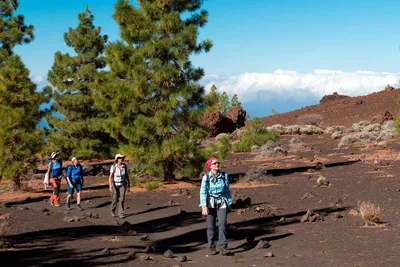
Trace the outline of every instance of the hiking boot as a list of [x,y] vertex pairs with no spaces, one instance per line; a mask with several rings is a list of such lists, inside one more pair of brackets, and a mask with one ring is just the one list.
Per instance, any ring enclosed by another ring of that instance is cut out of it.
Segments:
[[215,246],[211,246],[209,249],[209,251],[211,255],[215,255],[218,254],[216,250],[216,247]]
[[117,217],[117,216],[114,211],[111,211],[111,216],[113,217]]
[[77,207],[79,211],[83,211],[83,209],[80,204],[77,204]]
[[225,247],[221,247],[220,250],[220,254],[224,256],[231,255],[231,252],[224,246]]
[[70,205],[70,203],[67,203],[66,208],[67,210],[71,210]]
[[54,206],[55,207],[60,207],[60,204],[59,203],[55,203]]

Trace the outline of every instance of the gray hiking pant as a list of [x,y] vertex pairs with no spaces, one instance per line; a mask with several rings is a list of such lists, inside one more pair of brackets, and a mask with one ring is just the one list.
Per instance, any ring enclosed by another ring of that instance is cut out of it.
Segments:
[[118,204],[118,210],[119,216],[125,215],[124,214],[124,206],[126,189],[127,189],[126,185],[118,186],[117,186],[113,183],[112,199],[111,208],[111,212],[115,213]]
[[226,249],[227,243],[227,208],[221,208],[223,209],[215,208],[208,208],[209,212],[207,218],[207,225],[208,223],[207,234],[209,248],[215,246],[215,242],[216,222],[216,218],[218,217],[219,239],[219,246],[221,247],[225,247]]

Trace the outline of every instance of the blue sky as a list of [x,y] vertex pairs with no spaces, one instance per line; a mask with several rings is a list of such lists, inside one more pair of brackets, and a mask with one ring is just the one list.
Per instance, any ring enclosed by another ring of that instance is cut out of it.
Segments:
[[[314,102],[326,93],[339,92],[355,95],[368,93],[379,90],[387,83],[398,83],[399,75],[400,46],[399,21],[400,1],[344,0],[329,1],[305,0],[254,0],[250,1],[236,0],[206,0],[203,8],[209,11],[209,23],[201,30],[200,37],[211,39],[215,45],[210,53],[192,57],[194,64],[203,67],[206,73],[205,84],[216,83],[218,88],[222,88],[230,94],[237,93],[248,103],[264,93],[272,95],[272,103],[276,103],[276,99],[285,100],[281,97],[303,89],[310,95],[292,107]],[[63,34],[70,27],[77,27],[77,13],[84,11],[87,3],[95,16],[95,24],[102,27],[104,33],[113,41],[119,38],[118,28],[112,17],[114,0],[59,0],[55,1],[43,0],[20,0],[19,13],[25,16],[26,23],[35,25],[35,42],[17,48],[16,52],[20,54],[33,76],[45,76],[53,61],[53,55],[57,50],[70,51],[64,44]],[[246,73],[267,74],[263,76],[251,75],[251,83],[245,83],[249,78]],[[271,97],[263,102],[270,103]],[[369,71],[360,73],[356,71]]]

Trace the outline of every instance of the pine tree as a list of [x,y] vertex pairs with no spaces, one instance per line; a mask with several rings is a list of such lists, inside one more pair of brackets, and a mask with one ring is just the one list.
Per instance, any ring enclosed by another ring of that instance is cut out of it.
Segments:
[[47,136],[48,148],[49,152],[53,150],[61,151],[64,156],[76,156],[80,158],[104,158],[110,156],[112,148],[116,143],[104,129],[102,122],[106,117],[106,113],[98,109],[94,105],[94,101],[93,96],[95,87],[99,81],[99,71],[105,67],[105,60],[103,56],[103,52],[108,38],[107,35],[101,35],[101,27],[95,27],[93,23],[94,17],[87,6],[86,10],[78,15],[79,25],[74,29],[70,28],[64,35],[64,40],[68,47],[72,47],[77,55],[64,54],[59,51],[54,54],[54,63],[48,74],[48,80],[56,89],[54,95],[54,103],[52,109],[53,112],[57,112],[60,116],[52,116],[47,118],[48,123],[52,130]]
[[231,100],[231,107],[234,107],[241,106],[241,104],[238,99],[238,95],[236,94],[235,93]]
[[201,9],[202,0],[165,0],[161,1],[141,0],[138,7],[130,4],[128,0],[119,0],[115,5],[114,18],[119,25],[122,41],[111,43],[106,50],[106,55],[110,69],[109,83],[104,86],[98,102],[106,105],[112,118],[107,124],[110,133],[122,143],[122,151],[134,161],[141,164],[146,173],[152,175],[163,175],[166,182],[174,179],[176,173],[191,169],[198,171],[202,160],[200,142],[206,135],[205,130],[197,125],[206,106],[204,99],[204,88],[197,84],[204,74],[203,69],[192,66],[190,56],[195,53],[208,52],[212,45],[210,41],[197,42],[198,31],[207,21],[208,13]]
[[218,109],[223,113],[227,111],[229,109],[230,105],[228,96],[226,92],[223,92],[220,99],[219,107]]
[[36,85],[29,79],[29,71],[23,63],[20,57],[13,52],[14,47],[19,44],[31,42],[34,38],[34,26],[25,24],[23,15],[13,15],[18,7],[18,0],[4,0],[0,2],[0,119],[0,178],[9,178],[13,179],[15,186],[19,189],[21,178],[35,162],[35,155],[39,150],[43,142],[42,132],[37,127],[38,123],[44,115],[46,111],[39,111],[39,106],[44,103],[50,101],[50,88],[47,88],[41,93],[36,92]]
[[218,93],[217,88],[214,84],[213,84],[210,89],[210,93],[205,96],[205,98],[208,108],[209,111],[212,111],[217,110],[220,102],[221,95]]

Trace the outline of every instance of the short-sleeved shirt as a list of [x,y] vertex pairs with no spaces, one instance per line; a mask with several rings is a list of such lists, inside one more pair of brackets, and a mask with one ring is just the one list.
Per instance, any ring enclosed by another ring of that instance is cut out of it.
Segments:
[[57,161],[51,160],[48,165],[51,169],[50,170],[50,178],[59,178],[62,174],[62,161],[60,160],[55,160]]
[[67,167],[66,177],[70,178],[73,181],[81,180],[79,179],[83,176],[82,173],[82,166],[79,164],[76,165],[78,166],[74,166],[73,164]]
[[119,167],[118,167],[116,163],[111,166],[110,173],[114,175],[112,175],[113,178],[113,183],[114,181],[115,185],[120,186],[125,185],[127,182],[126,176],[128,172],[128,168],[127,167],[123,162],[121,170]]

